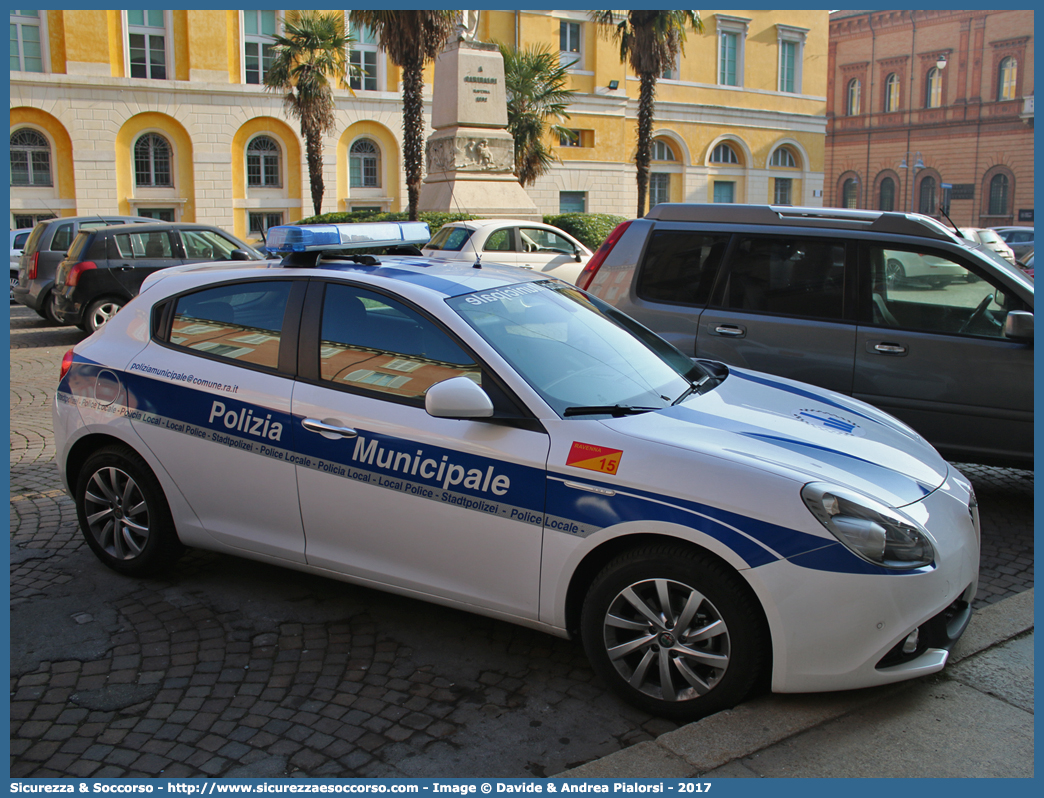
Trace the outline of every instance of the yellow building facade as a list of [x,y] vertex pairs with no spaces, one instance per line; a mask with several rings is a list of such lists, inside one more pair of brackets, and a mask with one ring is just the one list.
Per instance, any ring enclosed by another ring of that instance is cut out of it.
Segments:
[[[217,224],[244,238],[257,238],[257,230],[312,214],[304,143],[296,122],[286,115],[281,97],[261,85],[273,34],[280,32],[284,13],[270,10],[11,11],[11,224],[17,228],[49,216],[115,212]],[[827,85],[828,15],[826,11],[702,11],[703,33],[689,35],[676,69],[660,78],[657,88],[650,200],[822,205]],[[522,47],[541,45],[558,48],[576,93],[566,126],[578,132],[575,142],[553,142],[559,162],[527,190],[541,213],[580,210],[634,216],[637,198],[633,163],[639,81],[620,60],[618,44],[604,37],[585,10],[480,11],[475,38]],[[407,201],[402,162],[400,75],[366,31],[357,31],[350,59],[363,70],[348,88],[336,89],[336,125],[324,142],[324,212],[365,208],[404,210]],[[428,68],[426,98],[430,115],[432,69]]]

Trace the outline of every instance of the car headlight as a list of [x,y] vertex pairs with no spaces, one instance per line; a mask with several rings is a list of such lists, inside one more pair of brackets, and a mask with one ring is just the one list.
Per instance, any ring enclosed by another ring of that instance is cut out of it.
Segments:
[[917,523],[883,504],[857,492],[825,483],[809,483],[802,488],[801,496],[809,510],[841,543],[863,559],[874,564],[893,569],[912,569],[930,564],[935,556],[927,531]]

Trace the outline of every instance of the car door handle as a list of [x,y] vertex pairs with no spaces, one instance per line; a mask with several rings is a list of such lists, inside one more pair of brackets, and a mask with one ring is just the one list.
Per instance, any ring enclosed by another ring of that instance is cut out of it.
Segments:
[[745,335],[746,331],[744,327],[737,325],[719,325],[714,328],[714,332],[719,335],[731,337],[741,337]]
[[302,426],[309,431],[317,433],[329,438],[353,438],[358,435],[357,431],[353,429],[339,425],[333,420],[325,420],[321,421],[316,419],[307,418],[302,421]]
[[873,345],[873,351],[881,354],[890,355],[905,355],[908,351],[906,346],[892,343],[882,342]]

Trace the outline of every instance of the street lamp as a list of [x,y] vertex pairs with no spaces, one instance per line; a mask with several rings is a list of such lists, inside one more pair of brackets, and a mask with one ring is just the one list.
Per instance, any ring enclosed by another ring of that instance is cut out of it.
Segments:
[[947,63],[947,58],[945,53],[941,53],[938,57],[936,64],[937,68],[941,70],[945,68]]
[[[910,187],[911,201],[911,213],[915,212],[914,205],[915,201],[914,190],[916,183],[916,176],[918,172],[926,168],[919,150],[916,154],[916,160],[912,167],[912,176],[907,183]],[[905,170],[909,168],[907,162],[911,153],[907,152],[905,156],[898,168]]]

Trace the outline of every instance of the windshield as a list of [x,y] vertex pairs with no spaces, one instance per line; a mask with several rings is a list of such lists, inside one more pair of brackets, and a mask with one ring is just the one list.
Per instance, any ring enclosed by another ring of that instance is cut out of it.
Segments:
[[449,226],[445,226],[438,231],[424,247],[425,249],[451,251],[460,251],[461,249],[471,236],[473,231],[463,227]]
[[615,415],[664,408],[684,397],[707,373],[675,348],[609,306],[580,292],[577,288],[554,280],[519,284],[452,298],[447,303],[508,362],[559,415]]

